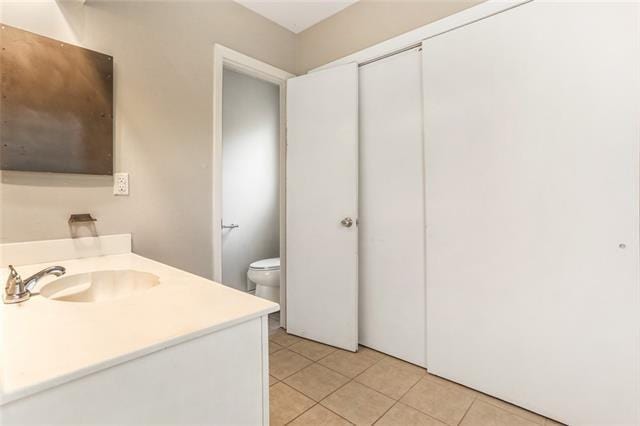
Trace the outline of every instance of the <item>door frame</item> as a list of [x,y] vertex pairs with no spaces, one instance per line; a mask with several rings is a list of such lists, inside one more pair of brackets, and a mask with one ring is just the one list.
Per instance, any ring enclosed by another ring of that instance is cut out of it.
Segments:
[[213,138],[212,161],[212,246],[213,252],[212,277],[215,282],[222,282],[222,231],[221,227],[222,219],[222,180],[223,170],[222,151],[223,147],[222,132],[223,72],[225,68],[275,84],[279,87],[279,114],[280,118],[279,131],[279,216],[280,228],[279,232],[280,244],[280,323],[281,327],[286,327],[286,172],[286,80],[296,76],[292,74],[263,62],[219,44],[214,44],[213,73]]

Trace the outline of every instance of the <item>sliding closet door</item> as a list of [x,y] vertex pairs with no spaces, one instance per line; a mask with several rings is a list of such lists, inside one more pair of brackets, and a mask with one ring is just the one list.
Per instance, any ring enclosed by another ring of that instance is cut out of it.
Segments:
[[358,73],[356,64],[348,64],[287,80],[287,177],[286,181],[287,295],[287,328],[290,333],[355,352],[358,344],[358,125]]
[[533,2],[431,39],[423,43],[426,163],[427,270],[427,327],[429,368],[432,372],[571,424],[640,424],[640,316],[639,237],[640,39],[638,3],[602,2]]
[[367,346],[419,365],[425,365],[424,205],[422,132],[423,131],[421,53],[417,48],[361,67],[359,72],[360,120],[360,210],[359,248],[360,262],[359,319],[360,343]]

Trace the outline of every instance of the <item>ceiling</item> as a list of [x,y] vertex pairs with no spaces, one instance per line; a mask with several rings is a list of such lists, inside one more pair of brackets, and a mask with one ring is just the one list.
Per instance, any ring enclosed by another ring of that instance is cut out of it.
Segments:
[[238,3],[295,33],[298,33],[327,18],[333,15],[359,0],[356,0],[261,0],[234,0]]

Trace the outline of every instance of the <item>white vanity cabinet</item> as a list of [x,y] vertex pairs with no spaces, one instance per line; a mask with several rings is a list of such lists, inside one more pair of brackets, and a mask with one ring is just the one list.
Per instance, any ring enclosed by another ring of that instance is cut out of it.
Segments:
[[[178,344],[68,382],[0,406],[0,420],[3,425],[59,424],[103,424],[136,425],[170,424],[251,425],[268,424],[267,316],[258,318]],[[43,363],[56,354],[40,354]]]
[[[77,302],[36,295],[19,304],[0,304],[0,425],[83,424],[153,425],[157,424],[262,425],[269,424],[268,314],[277,311],[279,305],[128,252],[130,245],[126,234],[125,251],[113,246],[109,236],[101,241],[73,241],[70,247],[62,240],[49,244],[43,255],[37,243],[25,251],[23,246],[0,245],[3,262],[11,258],[18,260],[17,271],[26,276],[53,264],[66,267],[66,277],[101,276],[95,271],[136,271],[157,275],[159,284],[131,295],[110,300]],[[36,289],[42,288],[60,277],[46,277]],[[1,268],[0,280],[7,278],[7,268]],[[82,249],[75,253],[85,243],[99,251]],[[52,260],[64,254],[68,260]],[[37,254],[25,260],[24,253]],[[98,285],[94,278],[88,285]]]

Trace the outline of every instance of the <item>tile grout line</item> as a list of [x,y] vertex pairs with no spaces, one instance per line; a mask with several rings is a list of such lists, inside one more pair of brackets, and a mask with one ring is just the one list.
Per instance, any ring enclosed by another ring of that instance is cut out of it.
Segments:
[[296,416],[284,425],[289,425],[304,414],[306,413],[319,404],[316,401],[316,403],[306,410],[303,411]]
[[[333,349],[332,351],[318,359],[319,360],[314,360],[305,355],[301,353],[299,353],[290,349],[291,351],[307,359],[312,361],[312,362],[316,363],[334,353],[340,349],[329,346],[329,347]],[[288,349],[288,348],[289,347],[285,348]]]
[[457,425],[461,425],[467,415],[476,402],[478,398],[477,395],[474,395],[474,397],[471,403],[460,420],[458,421]]
[[[342,349],[333,347],[334,346],[327,345],[307,339],[301,337],[295,336],[302,340],[293,344],[286,346],[273,342],[275,343],[282,347],[282,348],[272,353],[276,353],[284,349],[290,350],[290,351],[295,353],[315,363],[327,357],[337,351]],[[292,350],[290,348],[298,343],[304,342],[302,341],[308,341],[313,343],[317,343],[328,347],[332,349],[332,351],[318,359],[319,360],[314,360],[303,354]]]
[[[302,354],[290,350],[289,348],[300,342],[295,342],[288,346],[281,345],[282,349],[276,352],[286,349],[301,356],[306,359],[312,361],[312,363],[300,369],[284,378],[279,381],[313,401],[313,405],[299,414],[287,424],[291,423],[317,405],[319,405],[351,424],[354,424],[339,414],[335,412],[321,403],[335,393],[350,383],[356,383],[387,398],[392,400],[393,404],[372,423],[373,425],[377,422],[390,410],[399,403],[401,399],[423,379],[429,373],[425,367],[416,366],[424,370],[424,374],[398,399],[396,399],[366,385],[366,384],[355,381],[355,379],[383,361],[387,358],[398,359],[398,358],[388,355],[365,346],[358,345],[383,355],[383,356],[368,367],[353,377],[349,377],[330,367],[319,363],[322,360],[342,349],[324,345],[335,349],[316,361],[309,358]],[[324,367],[349,379],[347,382],[340,386],[320,400],[316,402],[315,400],[304,393],[284,382],[285,380],[303,370],[310,367],[315,364]],[[435,420],[440,421],[434,417],[418,409],[417,411]],[[310,340],[298,336],[302,341]],[[475,402],[475,396],[471,405]],[[409,405],[406,405],[414,409],[417,409]],[[399,360],[405,362],[404,360]]]
[[[372,424],[374,424],[378,421],[394,406],[412,389],[429,373],[425,367],[418,367],[424,369],[425,374],[412,385],[399,399],[395,399],[386,395],[381,392],[366,385],[366,384],[355,381],[356,378],[383,361],[385,357],[396,358],[380,352],[379,353],[385,355],[353,377],[349,377],[330,367],[319,363],[319,361],[327,357],[336,352],[340,348],[336,348],[335,350],[316,361],[311,360],[312,364],[304,367],[279,381],[288,386],[315,402],[313,406],[296,416],[291,422],[313,408],[316,405],[321,405],[322,407],[327,409],[350,423],[350,421],[321,403],[323,401],[350,383],[354,382],[394,401],[391,407],[376,419]],[[313,365],[313,364],[317,364],[345,377],[347,377],[349,380],[324,397],[321,401],[317,401],[300,391],[284,382],[288,378]],[[417,410],[423,414],[438,421],[440,420],[420,410]],[[283,345],[283,349],[287,349],[297,343],[284,347]],[[298,354],[306,359],[310,360],[310,359],[301,354]],[[471,405],[475,402],[475,396]],[[415,407],[407,406],[416,409]],[[372,350],[374,349],[368,348],[366,348]],[[290,351],[296,353],[298,352],[292,351]]]
[[[382,362],[387,357],[405,362],[405,361],[362,345],[360,346],[384,355],[368,367],[353,377],[349,377],[329,366],[320,364],[320,361],[343,349],[328,345],[298,336],[291,335],[301,339],[287,346],[277,343],[281,348],[269,355],[275,354],[286,349],[310,361],[310,364],[281,379],[273,376],[277,381],[273,384],[282,383],[290,387],[313,401],[314,405],[301,413],[289,422],[290,423],[317,405],[319,405],[333,413],[344,420],[350,423],[349,420],[320,403],[325,399],[337,392],[348,384],[353,382],[363,386],[377,393],[394,401],[391,407],[387,410],[374,421],[376,423],[394,407],[399,403],[406,405],[429,417],[438,421],[442,421],[427,413],[401,401],[421,380],[425,379],[429,380],[427,376],[430,374],[426,368],[416,365],[416,367],[423,369],[426,373],[421,377],[405,392],[397,399],[381,392],[355,379],[360,376],[370,369]],[[300,391],[286,383],[285,380],[305,369],[308,368],[316,364],[349,379],[347,382],[337,388],[319,401],[317,401]],[[332,349],[330,352],[315,360],[301,353],[290,349],[292,346],[305,341],[320,344]],[[473,393],[472,401],[457,425],[461,424],[475,403],[479,400],[483,401],[495,408],[515,416],[521,419],[533,422],[522,415],[508,410],[494,403],[489,399],[480,398],[479,394],[485,395],[491,398],[496,398],[490,395],[485,394],[474,389],[469,388]],[[540,417],[545,421],[547,418],[537,413],[529,411],[522,407],[500,400],[505,403],[521,409]],[[446,387],[446,384],[435,381],[433,383]],[[455,382],[450,382],[458,385],[466,387]],[[284,333],[288,335],[287,331],[282,329]],[[447,379],[441,378],[449,383]],[[408,363],[412,365],[416,364]]]
[[[329,408],[320,403],[350,383],[353,382],[355,377],[349,377],[331,368],[321,364],[319,362],[340,349],[336,348],[321,358],[315,361],[301,354],[299,354],[295,351],[291,351],[289,348],[299,342],[295,342],[288,346],[280,345],[283,348],[275,352],[279,352],[284,349],[289,349],[289,351],[299,355],[312,363],[308,365],[280,380],[280,382],[308,398],[314,402],[312,406],[302,412],[292,419],[287,424],[292,422],[317,405],[318,405],[330,411],[337,416],[349,423],[354,424]],[[317,401],[304,393],[284,382],[288,378],[313,365],[316,364],[349,379],[347,382],[337,388],[319,401]],[[365,369],[360,373],[358,375],[363,373],[384,359],[383,357]],[[296,336],[303,340],[300,341],[309,340],[302,337]],[[325,345],[332,348],[334,346]]]
[[[326,358],[330,355],[341,349],[339,348],[334,348],[334,350],[316,361],[306,357],[302,354],[297,354],[313,362],[312,363],[279,381],[281,382],[315,402],[316,402],[313,406],[299,414],[296,418],[307,412],[317,405],[320,405],[350,423],[351,422],[321,403],[323,401],[350,383],[356,383],[383,396],[392,400],[393,404],[372,423],[373,424],[378,421],[392,408],[401,400],[386,395],[381,392],[355,380],[359,376],[380,363],[387,357],[397,359],[399,359],[359,344],[357,345],[379,353],[383,355],[382,357],[353,377],[349,377],[330,367],[319,363],[322,360]],[[313,364],[317,364],[322,367],[326,368],[350,380],[338,387],[332,392],[317,402],[312,398],[304,393],[284,382],[287,379],[303,370],[312,366]],[[423,377],[420,377],[400,398],[404,397]],[[283,346],[283,349],[287,349],[299,342],[295,342],[288,346]],[[423,376],[427,374],[427,369],[423,367],[417,367],[424,369],[425,373]],[[422,413],[430,417],[434,418],[426,413]],[[299,339],[308,340],[302,337]],[[288,349],[292,352],[297,353],[297,352]],[[333,346],[325,345],[330,347],[333,348]]]
[[[419,381],[423,379],[426,374],[426,368],[425,370],[425,374],[422,375],[414,384],[410,386],[408,390],[406,391],[397,399],[391,396],[385,394],[378,390],[371,387],[365,383],[363,383],[356,381],[356,383],[360,384],[385,396],[397,402],[401,402],[399,401],[412,389],[417,385]],[[371,368],[377,364],[378,363],[376,363],[352,379],[354,382],[357,377],[358,377],[363,374],[370,368]],[[382,361],[383,359],[379,360]]]
[[[274,354],[282,351],[283,350],[288,350],[293,353],[302,357],[309,361],[311,361],[311,364],[301,368],[281,379],[280,379],[276,377],[277,380],[284,383],[284,379],[285,380],[290,377],[317,362],[303,355],[289,349],[292,346],[300,342],[297,342],[293,343],[287,346],[282,345],[277,343],[278,342],[273,342],[281,346],[282,346],[282,348],[272,353]],[[269,366],[271,366],[271,363],[269,363]],[[293,389],[297,391],[294,387]],[[294,336],[297,337],[299,336]],[[304,338],[299,338],[302,339]],[[268,354],[271,355],[273,354]]]
[[[321,364],[320,365],[331,370],[332,371],[342,375],[350,379],[350,381],[354,381],[354,379],[376,365],[384,359],[384,357],[383,357],[378,360],[368,367],[367,367],[361,372],[352,377],[347,376],[340,372],[328,366]],[[327,357],[332,354],[328,354],[328,355],[322,358],[323,359]],[[384,356],[388,356],[389,355],[383,354]],[[367,348],[368,349],[372,350],[373,349]],[[333,353],[336,351],[332,352]]]
[[[356,382],[393,400],[394,400],[394,404],[388,409],[379,417],[375,420],[373,424],[377,423],[383,416],[395,406],[399,403],[401,403],[401,399],[415,387],[428,373],[426,368],[418,366],[415,366],[424,370],[424,374],[412,385],[397,399],[384,394],[370,387],[364,383]],[[363,374],[368,370],[384,360],[386,358],[382,358],[361,373],[352,379],[354,382],[356,378]],[[384,354],[385,356],[405,362],[405,361],[390,355]],[[429,417],[436,419],[426,413],[422,413]],[[407,406],[414,408],[408,405]],[[420,410],[416,410],[420,412]],[[414,364],[408,363],[414,365]]]
[[[315,404],[300,413],[289,422],[287,424],[291,423],[317,405],[319,405],[346,421],[351,424],[354,424],[339,414],[327,407],[321,404],[321,401],[333,394],[343,387],[352,382],[354,382],[354,378],[351,378],[327,366],[318,363],[320,361],[341,349],[326,345],[334,349],[334,350],[319,359],[315,361],[288,348],[300,342],[296,342],[288,346],[280,345],[283,348],[273,353],[275,353],[285,349],[287,349],[291,352],[295,353],[312,362],[312,363],[281,379],[276,378],[280,382],[313,401]],[[326,396],[320,401],[316,401],[312,398],[285,382],[285,380],[303,370],[315,364],[328,369],[350,380],[337,388],[332,392]],[[385,357],[382,357],[357,375],[362,374],[370,368],[382,361]],[[309,339],[299,338],[303,341]]]
[[[505,404],[519,409],[546,420],[547,418],[544,416],[535,412],[526,409],[526,408],[519,406],[478,390],[456,382],[447,379],[443,377],[431,374],[427,372],[430,375],[444,381],[464,388],[473,394],[473,399],[472,403],[461,420],[462,421],[473,404],[478,401],[488,404],[495,408],[526,421],[536,424],[539,426],[546,426],[544,423],[540,424],[528,418],[521,414],[507,409],[496,404],[493,400],[499,401]],[[445,387],[446,385],[438,381],[433,382]]]
[[[371,424],[373,425],[378,421],[394,406],[400,401],[396,400],[362,383],[355,381],[355,378],[363,374],[386,358],[382,357],[364,370],[360,373],[341,386],[335,389],[335,390],[321,400],[323,401],[350,383],[356,383],[390,399],[395,402],[381,415]],[[350,423],[354,424],[339,414],[335,412],[329,408],[321,404],[325,408],[339,416]],[[334,370],[329,367],[325,367],[339,374],[342,374]],[[383,355],[387,356],[386,354]]]
[[372,424],[373,425],[374,425],[379,421],[395,406],[399,403],[399,400],[394,400],[394,403],[377,418]]
[[[443,422],[429,414],[422,411],[408,404],[402,402],[401,399],[409,393],[419,382],[425,378],[428,373],[426,369],[427,368],[419,367],[425,369],[425,374],[421,377],[405,392],[402,395],[399,399],[395,400],[395,403],[381,416],[374,422],[374,424],[378,422],[383,416],[395,406],[399,404],[399,403],[411,408],[426,416],[439,422]],[[367,384],[362,384],[365,386]]]
[[338,413],[337,413],[329,408],[319,403],[317,404],[319,405],[326,409],[332,413],[336,415],[349,423],[349,424],[354,425],[354,423],[344,417]]
[[541,424],[538,423],[526,418],[518,413],[513,412],[506,409],[505,408],[493,403],[490,399],[476,397],[476,399],[480,399],[481,401],[501,410],[518,417],[521,419],[537,424],[540,426],[545,426],[547,418],[537,413],[531,411],[519,406],[500,399],[491,395],[483,393],[484,392],[476,391],[483,395],[493,399],[495,399],[504,403],[528,412],[532,414],[540,417],[543,419],[543,423]]
[[[328,407],[320,403],[323,401],[330,397],[330,396],[334,394],[344,387],[353,382],[358,383],[353,380],[353,378],[350,378],[350,380],[337,388],[329,394],[322,399],[322,400],[318,402],[318,404],[335,414],[347,421],[351,424],[355,424],[349,420],[345,418],[341,415],[332,410]],[[335,370],[330,370],[333,371]]]
[[[313,406],[299,414],[296,418],[300,417],[302,415],[317,405],[319,405],[324,408],[351,424],[353,423],[338,413],[337,413],[320,403],[330,396],[348,384],[354,381],[353,379],[338,372],[317,362],[315,362],[307,366],[297,372],[299,372],[306,368],[310,367],[314,364],[318,364],[320,366],[328,369],[331,371],[349,379],[348,381],[341,385],[337,388],[324,397],[319,401],[315,401],[314,399],[307,395],[303,392],[289,385],[283,381],[281,382],[288,386],[315,402]],[[292,376],[293,375],[287,376],[287,378]],[[294,421],[294,419],[290,421]]]
[[[402,403],[408,406],[427,416],[436,420],[439,422],[444,424],[448,426],[455,426],[459,425],[462,420],[466,415],[470,408],[474,403],[478,396],[474,394],[472,401],[462,418],[456,425],[451,425],[445,421],[434,416],[412,405],[407,403]],[[421,380],[425,379],[432,382],[432,383],[441,387],[446,388],[445,384],[436,381],[432,381],[428,377],[429,375],[433,376],[435,375],[430,374],[425,367],[426,374],[403,395],[403,397],[413,389]],[[455,391],[461,394],[461,391]],[[403,402],[399,400],[398,402]]]
[[[300,356],[311,362],[311,363],[288,375],[282,379],[278,379],[278,378],[274,376],[275,378],[281,382],[283,382],[287,379],[296,374],[318,362],[311,359],[305,356],[294,351],[289,351]],[[325,368],[329,368],[330,370],[342,375],[343,376],[348,378],[348,377],[328,367],[323,366],[322,364],[317,364]],[[289,347],[284,347],[283,350],[288,348]],[[329,353],[327,356],[330,355]],[[320,359],[324,359],[324,356],[323,358]],[[281,351],[276,351],[279,352]]]
[[325,400],[331,396],[350,383],[354,382],[360,384],[354,380],[358,375],[362,374],[384,359],[383,357],[375,362],[353,378],[347,376],[327,366],[320,364],[319,365],[328,369],[349,379],[348,381],[334,390],[319,401],[318,404],[330,411],[351,424],[355,424],[350,421],[338,413],[335,412],[321,403],[321,402]]
[[[321,403],[324,400],[348,384],[354,382],[354,378],[351,378],[339,372],[321,364],[319,364],[319,361],[327,357],[340,349],[335,348],[335,350],[316,361],[311,360],[313,363],[286,377],[288,378],[309,367],[316,364],[349,379],[349,380],[324,397],[320,401],[316,401],[308,395],[292,386],[284,382],[284,379],[279,381],[295,390],[314,402],[314,405],[313,405],[299,414],[287,424],[289,424],[313,408],[318,405],[334,414],[349,423],[353,425],[353,423],[338,413],[335,412]],[[364,370],[361,374],[382,360],[382,358]],[[300,355],[304,357],[301,353]],[[310,358],[305,357],[306,359]]]

